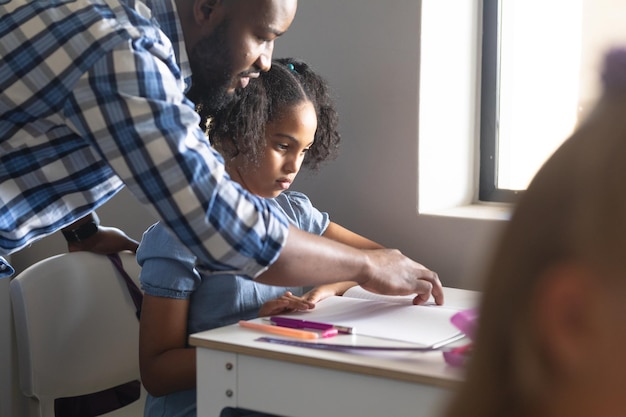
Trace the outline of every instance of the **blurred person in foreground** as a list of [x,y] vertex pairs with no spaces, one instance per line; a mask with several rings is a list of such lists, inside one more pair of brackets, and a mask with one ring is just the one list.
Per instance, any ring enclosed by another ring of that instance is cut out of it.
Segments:
[[626,357],[623,350],[626,342],[626,185],[626,49],[612,50],[607,56],[603,76],[603,94],[588,118],[541,168],[520,200],[496,250],[484,291],[475,343],[465,379],[446,413],[445,417],[570,417],[623,416],[626,409]]

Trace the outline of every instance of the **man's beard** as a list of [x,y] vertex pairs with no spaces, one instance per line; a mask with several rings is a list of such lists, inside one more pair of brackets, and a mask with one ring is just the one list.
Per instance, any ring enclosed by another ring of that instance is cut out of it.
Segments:
[[211,35],[200,40],[193,49],[190,56],[190,64],[192,72],[192,85],[186,96],[195,104],[196,108],[202,119],[201,126],[217,111],[229,104],[236,97],[233,93],[228,91],[231,87],[234,75],[232,68],[233,57],[227,41],[228,22],[224,20]]

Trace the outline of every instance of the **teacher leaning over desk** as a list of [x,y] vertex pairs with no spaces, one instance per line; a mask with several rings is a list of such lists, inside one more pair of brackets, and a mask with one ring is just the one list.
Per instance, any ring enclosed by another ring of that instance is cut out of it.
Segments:
[[[205,268],[256,277],[261,282],[286,286],[314,285],[345,280],[355,281],[371,291],[389,294],[417,294],[415,303],[424,302],[432,294],[438,303],[443,303],[442,287],[437,274],[394,250],[359,250],[298,230],[262,199],[251,195],[229,179],[220,156],[214,152],[198,126],[199,120],[194,104],[186,96],[192,83],[212,99],[201,103],[205,108],[219,108],[261,71],[269,70],[275,39],[287,30],[296,14],[297,0],[161,0],[157,1],[107,0],[44,1],[0,0],[0,255],[7,255],[88,215],[126,186],[141,203],[151,209],[198,258]],[[10,276],[14,269],[0,256],[0,276]]]

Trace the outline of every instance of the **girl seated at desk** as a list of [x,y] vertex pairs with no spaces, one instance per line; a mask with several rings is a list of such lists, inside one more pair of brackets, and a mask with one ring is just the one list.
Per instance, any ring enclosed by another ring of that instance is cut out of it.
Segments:
[[[138,261],[142,265],[141,280],[145,294],[141,320],[140,341],[140,357],[142,380],[149,393],[144,416],[196,416],[196,374],[195,349],[188,346],[187,341],[189,334],[235,323],[260,316],[274,315],[297,309],[310,309],[321,299],[343,292],[354,284],[349,282],[323,286],[303,295],[303,289],[264,285],[246,277],[226,274],[211,274],[196,267],[196,258],[188,251],[158,222],[145,233],[137,253]],[[325,82],[304,63],[290,59],[276,60],[267,73],[263,73],[242,92],[239,100],[212,118],[210,130],[212,142],[224,157],[228,174],[249,191],[270,199],[301,229],[328,237],[359,248],[382,248],[378,244],[329,221],[328,215],[315,209],[304,194],[287,190],[302,165],[313,168],[334,155],[340,138],[337,128],[337,115]],[[225,409],[222,416],[251,416],[259,414],[243,410]]]

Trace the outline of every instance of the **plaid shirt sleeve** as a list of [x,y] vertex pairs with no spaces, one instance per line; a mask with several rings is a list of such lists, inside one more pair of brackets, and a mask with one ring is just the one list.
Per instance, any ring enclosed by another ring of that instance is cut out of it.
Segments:
[[229,179],[220,156],[212,149],[198,125],[199,119],[191,103],[184,97],[171,62],[171,54],[142,37],[121,44],[98,61],[79,81],[65,105],[64,111],[71,129],[90,142],[135,195],[145,204],[152,206],[164,221],[198,258],[205,268],[256,276],[276,259],[285,241],[288,229],[286,219],[263,199],[251,195]]

